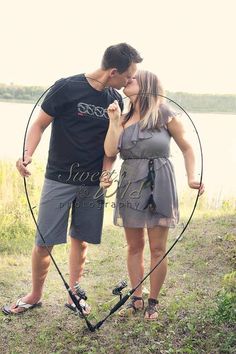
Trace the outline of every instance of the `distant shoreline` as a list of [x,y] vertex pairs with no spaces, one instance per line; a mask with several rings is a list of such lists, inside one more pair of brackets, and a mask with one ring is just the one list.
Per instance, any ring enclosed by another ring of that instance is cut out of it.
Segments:
[[23,103],[34,104],[37,102],[33,100],[28,100],[18,99],[20,100],[14,99],[4,99],[0,98],[0,102],[13,103]]
[[[182,106],[187,112],[198,113],[205,113],[236,114],[236,94],[202,94],[182,92],[174,92],[166,91],[165,96],[174,102],[181,107]],[[0,84],[0,102],[20,103],[27,104],[35,104],[38,100],[45,90],[45,87],[37,86],[19,86],[12,84],[13,85]]]
[[[219,114],[236,115],[236,111],[219,111],[207,110],[203,110],[195,109],[197,110],[189,109],[188,108],[187,113],[194,113],[205,114],[203,113],[212,114]],[[30,100],[25,100],[19,99],[21,100],[11,99],[1,99],[0,97],[0,104],[1,102],[6,103],[10,103],[27,104],[35,104],[37,100],[36,101]]]

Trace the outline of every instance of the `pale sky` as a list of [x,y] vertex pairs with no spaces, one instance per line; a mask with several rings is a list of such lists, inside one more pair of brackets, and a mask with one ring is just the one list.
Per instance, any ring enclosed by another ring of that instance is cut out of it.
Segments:
[[155,72],[161,80],[165,89],[173,91],[180,91],[218,93],[236,93],[236,53],[235,46],[236,24],[235,16],[236,10],[236,1],[232,0],[177,0],[147,1],[121,0],[114,2],[107,0],[92,1],[68,0],[19,0],[0,0],[1,7],[0,22],[1,49],[0,82],[8,83],[49,86],[56,80],[63,77],[93,70],[99,67],[103,52],[109,45],[121,42],[127,42],[136,48],[144,59],[142,67]]

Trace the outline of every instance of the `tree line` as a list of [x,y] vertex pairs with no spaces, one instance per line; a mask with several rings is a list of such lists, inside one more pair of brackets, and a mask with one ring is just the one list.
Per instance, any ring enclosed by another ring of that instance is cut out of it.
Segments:
[[[166,91],[166,96],[172,100],[177,103],[187,111],[198,112],[217,112],[236,113],[236,94],[198,94],[182,92],[174,92]],[[45,88],[40,86],[22,86],[11,84],[10,85],[4,84],[0,84],[0,100],[4,101],[8,101],[23,102],[35,103],[45,90]]]

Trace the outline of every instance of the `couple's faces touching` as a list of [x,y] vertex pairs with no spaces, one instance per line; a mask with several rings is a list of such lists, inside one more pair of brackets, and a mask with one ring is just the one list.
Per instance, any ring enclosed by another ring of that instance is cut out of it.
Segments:
[[124,87],[123,92],[126,96],[130,98],[131,102],[132,101],[135,99],[139,92],[140,88],[137,80],[135,74],[128,84]]
[[137,81],[135,78],[135,75],[137,71],[137,65],[136,63],[132,63],[126,71],[121,74],[116,70],[118,69],[112,69],[111,74],[111,86],[119,90],[120,89],[124,87],[124,88],[123,92],[128,96],[133,95],[138,93],[139,89]]

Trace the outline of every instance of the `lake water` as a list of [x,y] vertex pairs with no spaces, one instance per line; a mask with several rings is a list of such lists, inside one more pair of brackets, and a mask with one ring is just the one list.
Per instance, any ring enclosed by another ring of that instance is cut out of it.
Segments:
[[[222,200],[236,198],[236,141],[235,137],[236,131],[236,115],[229,114],[189,113],[198,131],[202,144],[204,159],[204,181],[206,188],[206,196],[211,206],[217,207]],[[24,133],[28,119],[33,107],[31,104],[0,102],[0,119],[1,123],[0,138],[0,159],[15,161],[22,153],[22,149]],[[186,187],[186,179],[182,154],[173,141],[172,146],[172,158],[175,168],[179,193]],[[199,174],[200,172],[200,151],[196,133],[187,116],[183,115],[181,119],[185,125],[195,150],[197,161],[197,168]],[[50,131],[50,127],[46,130],[34,156],[34,160],[39,161],[46,161]],[[115,168],[119,170],[121,159],[116,162]],[[39,107],[37,107],[33,116],[32,121],[36,118]]]

